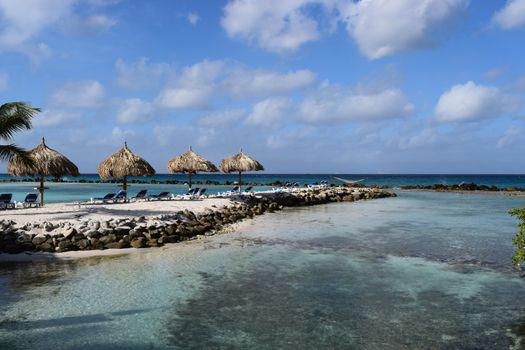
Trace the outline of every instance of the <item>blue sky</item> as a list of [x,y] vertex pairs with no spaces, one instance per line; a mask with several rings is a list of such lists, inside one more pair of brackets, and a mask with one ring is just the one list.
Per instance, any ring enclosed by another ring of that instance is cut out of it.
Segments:
[[35,129],[15,135],[15,143],[32,149],[44,135],[49,146],[66,154],[84,173],[95,172],[98,164],[127,141],[130,148],[151,162],[159,174],[166,172],[166,162],[192,145],[194,150],[217,163],[242,148],[264,164],[268,173],[524,173],[523,151],[525,144],[525,0],[470,1],[466,0],[291,0],[285,1],[231,0],[227,1],[37,0],[0,0],[0,91],[4,101],[27,101],[44,110],[34,119]]

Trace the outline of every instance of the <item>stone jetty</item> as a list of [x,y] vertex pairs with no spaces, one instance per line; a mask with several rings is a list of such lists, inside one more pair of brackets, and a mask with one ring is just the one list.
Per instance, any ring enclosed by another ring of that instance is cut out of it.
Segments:
[[102,221],[92,220],[81,220],[70,222],[38,222],[19,225],[11,220],[0,220],[0,252],[17,253],[33,251],[56,252],[109,249],[158,247],[165,244],[188,240],[203,235],[211,235],[238,221],[289,207],[316,205],[336,202],[364,200],[397,196],[382,189],[331,187],[322,189],[311,189],[292,192],[278,192],[231,196],[231,204],[220,208],[207,209],[199,213],[185,210],[155,217],[146,217],[142,216],[123,219],[114,219]]

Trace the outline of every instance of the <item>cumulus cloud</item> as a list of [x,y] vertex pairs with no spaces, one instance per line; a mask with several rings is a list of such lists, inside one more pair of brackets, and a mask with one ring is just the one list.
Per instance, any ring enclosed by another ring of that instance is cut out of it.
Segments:
[[296,92],[307,88],[315,84],[317,79],[315,74],[308,70],[291,71],[284,73],[262,70],[255,70],[249,69],[235,62],[215,61],[205,60],[184,68],[179,76],[174,79],[162,90],[157,98],[157,102],[165,108],[188,109],[201,109],[210,107],[210,99],[217,96],[238,98],[255,97],[261,98]]
[[286,98],[270,98],[259,102],[255,104],[249,116],[248,115],[247,123],[249,124],[266,127],[275,126],[288,114],[292,106],[292,102]]
[[144,122],[153,118],[155,111],[154,106],[150,103],[142,100],[138,98],[132,98],[124,101],[117,114],[117,120],[122,123],[129,123]]
[[53,110],[46,110],[41,113],[40,112],[34,120],[34,126],[37,128],[43,128],[64,127],[64,125],[71,125],[71,123],[79,120],[81,116],[77,113],[69,111]]
[[317,78],[315,74],[309,70],[301,70],[293,71],[283,74],[275,72],[258,70],[254,71],[243,69],[234,69],[224,83],[233,96],[241,97],[244,96],[266,96],[285,93],[303,89],[311,86],[316,83]]
[[77,81],[65,83],[54,91],[51,95],[51,104],[64,108],[92,108],[99,107],[103,104],[105,95],[105,89],[100,82],[92,80],[85,81]]
[[428,46],[432,44],[436,38],[436,33],[448,22],[464,10],[468,4],[468,0],[428,0],[424,1],[402,0],[363,0],[358,2],[346,1],[341,7],[342,15],[347,24],[347,31],[356,41],[361,51],[369,58],[376,59],[404,51]]
[[516,126],[512,126],[506,130],[504,134],[498,141],[496,147],[499,148],[503,148],[511,145],[515,143],[523,134],[523,129],[520,127]]
[[525,0],[508,0],[504,8],[500,10],[494,15],[492,19],[492,23],[504,29],[514,29],[521,28],[525,27]]
[[0,92],[6,91],[8,88],[9,79],[9,75],[8,74],[4,72],[0,72]]
[[195,26],[200,19],[200,18],[196,13],[190,12],[186,15],[186,18],[190,24]]
[[56,23],[61,19],[67,16],[72,10],[75,0],[26,0],[24,1],[0,0],[0,14],[3,24],[0,34],[0,45],[7,47],[15,47],[26,42],[36,36],[40,31],[49,26]]
[[514,111],[517,107],[517,101],[513,98],[502,93],[498,88],[490,86],[478,85],[471,81],[465,84],[452,86],[449,90],[442,94],[435,108],[434,114],[437,120],[443,122],[455,122],[476,121],[492,117],[498,117],[506,113]]
[[239,121],[247,112],[243,109],[230,109],[232,110],[219,111],[215,111],[206,115],[199,120],[198,123],[203,126],[214,127],[221,127],[231,125]]
[[305,43],[316,40],[320,37],[317,22],[305,13],[305,7],[316,2],[309,0],[274,1],[242,0],[232,0],[225,7],[221,25],[230,37],[249,41],[267,50],[279,53],[293,52]]
[[[304,44],[319,39],[324,32],[333,32],[339,22],[345,24],[349,35],[355,39],[361,51],[369,58],[375,59],[401,52],[431,45],[436,41],[442,28],[466,9],[470,0],[427,0],[423,1],[405,0],[335,0],[331,1],[313,0],[273,1],[241,0],[231,0],[225,7],[221,23],[223,28],[230,37],[247,41],[267,50],[281,54],[295,51]],[[322,31],[324,22],[329,22],[328,30]]]
[[147,58],[141,58],[135,61],[126,61],[122,59],[118,59],[115,64],[117,74],[116,83],[120,87],[135,90],[152,86],[163,77],[170,75],[173,70],[170,64],[164,63],[150,63]]
[[161,106],[166,108],[194,110],[209,108],[208,99],[210,95],[210,89],[204,87],[184,88],[167,88],[163,90],[157,99],[158,102]]
[[332,123],[354,121],[377,121],[395,118],[402,118],[411,114],[414,110],[414,106],[408,100],[401,90],[393,88],[375,92],[364,92],[334,88],[325,87],[316,93],[306,97],[299,106],[298,116],[300,120],[309,123]]
[[437,142],[438,136],[434,130],[430,128],[425,128],[414,135],[402,137],[400,137],[398,143],[400,149],[404,150],[414,148],[419,148],[432,145]]

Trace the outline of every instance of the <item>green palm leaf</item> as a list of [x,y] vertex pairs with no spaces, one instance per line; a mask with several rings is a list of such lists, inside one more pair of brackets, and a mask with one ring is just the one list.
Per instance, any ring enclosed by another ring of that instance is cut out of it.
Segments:
[[12,138],[16,132],[26,129],[30,129],[32,126],[31,120],[36,113],[40,112],[40,109],[32,107],[28,104],[23,102],[12,102],[10,103],[6,103],[0,106],[0,138],[8,140]]

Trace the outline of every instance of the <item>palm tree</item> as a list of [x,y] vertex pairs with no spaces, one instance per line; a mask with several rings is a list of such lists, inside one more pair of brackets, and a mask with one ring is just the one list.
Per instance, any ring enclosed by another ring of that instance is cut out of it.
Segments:
[[[24,102],[11,102],[0,105],[0,138],[7,141],[11,140],[16,132],[26,129],[27,130],[31,129],[32,125],[31,120],[35,114],[41,111],[39,108],[35,108]],[[8,161],[14,157],[17,156],[20,163],[24,164],[30,167],[34,167],[34,162],[28,151],[25,150],[12,143],[5,145],[0,145],[0,160]]]

